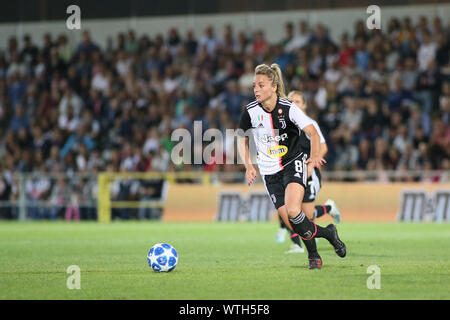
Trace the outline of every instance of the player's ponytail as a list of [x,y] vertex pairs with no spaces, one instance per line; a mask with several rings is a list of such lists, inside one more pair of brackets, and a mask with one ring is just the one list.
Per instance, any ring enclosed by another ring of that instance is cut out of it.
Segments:
[[285,89],[283,79],[281,70],[278,64],[275,63],[271,65],[270,68],[275,72],[277,80],[276,79],[277,88],[277,92],[278,96],[286,99]]
[[279,66],[279,65],[274,63],[270,67],[266,64],[262,64],[258,65],[255,69],[255,75],[259,74],[266,75],[272,83],[272,84],[277,86],[277,90],[276,91],[278,96],[283,98],[287,98],[285,92],[285,91],[281,70]]

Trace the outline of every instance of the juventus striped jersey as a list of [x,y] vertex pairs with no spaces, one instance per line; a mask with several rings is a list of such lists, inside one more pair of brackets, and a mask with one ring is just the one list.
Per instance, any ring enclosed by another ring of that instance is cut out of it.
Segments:
[[256,100],[248,104],[241,117],[240,128],[245,132],[251,128],[257,151],[257,163],[261,175],[271,175],[283,170],[285,166],[300,156],[303,151],[300,142],[300,136],[304,127],[313,124],[313,120],[308,117],[304,112],[293,103],[286,99],[278,97],[277,103],[274,109],[270,112],[266,111]]

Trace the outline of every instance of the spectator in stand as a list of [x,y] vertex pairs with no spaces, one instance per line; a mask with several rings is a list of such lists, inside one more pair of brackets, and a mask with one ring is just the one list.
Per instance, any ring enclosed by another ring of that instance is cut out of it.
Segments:
[[426,71],[431,61],[435,59],[436,55],[437,46],[435,42],[433,41],[432,40],[431,35],[428,31],[424,30],[422,34],[422,41],[417,54],[418,66],[420,71]]
[[308,23],[305,21],[301,21],[299,24],[299,34],[296,36],[285,45],[285,49],[288,53],[289,52],[300,49],[304,47],[309,44],[311,38],[311,34],[309,31]]
[[290,42],[294,39],[294,24],[290,21],[285,24],[285,35],[283,39],[281,40],[280,44],[282,47],[282,48],[287,50],[287,47]]
[[93,53],[96,52],[100,51],[100,49],[98,45],[93,42],[91,38],[90,33],[87,29],[82,32],[82,41],[78,46],[76,50],[76,55],[80,55],[83,53],[89,56]]
[[29,129],[30,125],[30,121],[29,117],[25,114],[25,110],[24,109],[21,105],[17,105],[14,111],[14,115],[11,120],[9,126],[9,130],[11,130],[14,132],[16,132],[23,128],[27,130]]
[[197,53],[198,43],[198,42],[195,38],[193,30],[188,30],[186,33],[186,37],[184,41],[186,47],[189,55],[192,57],[193,56]]
[[67,140],[62,149],[60,153],[60,158],[65,158],[66,154],[70,151],[74,151],[76,152],[79,150],[80,144],[85,144],[88,150],[90,150],[94,148],[95,144],[90,137],[87,136],[85,126],[78,126],[75,131]]
[[213,26],[209,25],[205,28],[204,32],[204,36],[199,40],[199,47],[205,46],[206,50],[207,53],[212,56],[214,55],[219,42],[214,33],[214,29]]
[[33,44],[31,36],[29,34],[25,34],[23,38],[24,45],[21,51],[20,52],[20,58],[24,63],[26,66],[28,75],[32,74],[32,66],[36,64],[37,60],[37,56],[39,51],[38,47]]
[[416,98],[423,106],[422,110],[429,114],[433,111],[433,109],[437,110],[437,101],[440,90],[442,83],[442,77],[439,69],[437,68],[435,60],[431,60],[428,65],[427,69],[419,73],[417,80],[416,89]]
[[355,44],[355,58],[357,66],[362,70],[365,71],[368,69],[370,56],[370,52],[366,50],[366,44],[363,37],[360,37],[356,39]]

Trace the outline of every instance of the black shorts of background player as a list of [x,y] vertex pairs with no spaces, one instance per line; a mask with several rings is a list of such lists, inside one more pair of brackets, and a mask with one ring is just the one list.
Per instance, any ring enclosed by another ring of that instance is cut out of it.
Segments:
[[[317,251],[315,238],[326,238],[340,257],[346,257],[346,246],[339,238],[335,225],[331,224],[324,228],[312,222],[301,209],[307,178],[311,173],[314,167],[319,167],[325,163],[324,159],[319,156],[319,135],[310,118],[294,104],[285,98],[283,79],[279,66],[275,64],[270,66],[263,64],[255,67],[254,87],[255,101],[251,102],[243,111],[239,127],[241,131],[238,145],[239,154],[244,163],[246,170],[245,176],[249,185],[253,183],[257,176],[257,172],[250,159],[249,144],[249,137],[241,133],[251,131],[256,145],[258,169],[263,179],[267,190],[278,213],[289,228],[300,235],[308,251],[309,269],[320,269],[323,261]],[[311,149],[309,155],[300,151],[299,140],[300,132],[304,132],[311,138]]]

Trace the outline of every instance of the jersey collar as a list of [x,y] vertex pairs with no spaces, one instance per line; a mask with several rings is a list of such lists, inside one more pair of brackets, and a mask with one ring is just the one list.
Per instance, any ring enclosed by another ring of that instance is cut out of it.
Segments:
[[264,112],[270,114],[277,109],[278,104],[279,106],[279,100],[280,98],[277,94],[277,100],[276,104],[274,108],[271,112],[268,111],[263,108],[262,103],[257,102],[259,103],[258,104]]

